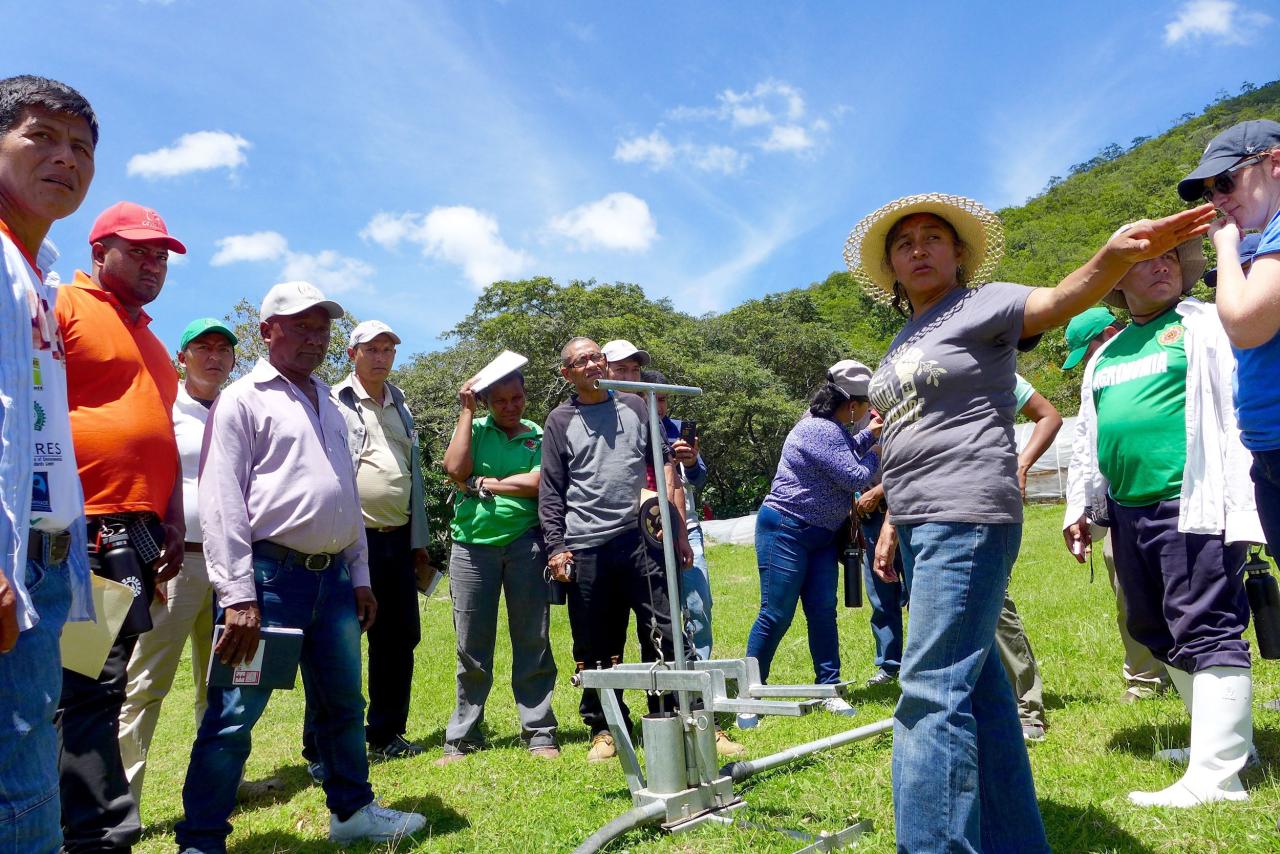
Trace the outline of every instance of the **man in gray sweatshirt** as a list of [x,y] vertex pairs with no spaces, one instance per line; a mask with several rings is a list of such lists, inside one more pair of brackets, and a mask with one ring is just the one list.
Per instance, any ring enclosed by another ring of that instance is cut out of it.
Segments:
[[[646,486],[646,466],[652,455],[646,403],[636,395],[598,389],[595,382],[603,378],[607,361],[596,342],[586,338],[573,338],[562,350],[561,374],[576,389],[571,398],[551,412],[544,426],[539,504],[539,517],[552,573],[558,580],[569,580],[568,607],[577,670],[609,668],[622,661],[630,612],[636,612],[636,632],[643,661],[674,659],[669,607],[664,573],[646,547],[639,528],[640,491]],[[593,735],[588,761],[602,761],[617,754],[596,690],[584,690],[579,712]],[[649,697],[650,712],[671,710],[670,694],[661,698]],[[630,717],[624,702],[623,715]]]

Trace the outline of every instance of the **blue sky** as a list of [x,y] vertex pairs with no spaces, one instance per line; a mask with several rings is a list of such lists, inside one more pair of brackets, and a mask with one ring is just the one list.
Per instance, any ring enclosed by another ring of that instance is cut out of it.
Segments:
[[437,335],[463,318],[488,280],[534,276],[633,282],[693,313],[724,310],[748,298],[821,280],[840,267],[843,239],[860,216],[899,195],[933,190],[971,195],[993,206],[1016,204],[1107,144],[1159,133],[1226,90],[1277,78],[1278,4],[1199,0],[1139,4],[851,3],[407,2],[53,0],[10,2],[6,6],[6,73],[36,73],[67,81],[93,101],[102,126],[95,181],[79,213],[53,226],[64,278],[87,261],[86,235],[97,212],[123,198],[155,207],[189,249],[151,309],[157,333],[172,347],[188,319],[226,313],[239,297],[257,303],[273,283],[293,277],[311,279],[363,319],[386,319],[403,338],[402,356],[440,346]]

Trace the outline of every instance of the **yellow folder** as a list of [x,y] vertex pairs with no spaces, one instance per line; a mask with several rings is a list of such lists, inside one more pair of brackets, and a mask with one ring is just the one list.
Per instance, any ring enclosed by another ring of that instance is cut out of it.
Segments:
[[93,574],[91,578],[96,621],[67,622],[64,627],[60,642],[63,667],[96,679],[100,675],[110,650],[132,604],[134,596],[131,587]]

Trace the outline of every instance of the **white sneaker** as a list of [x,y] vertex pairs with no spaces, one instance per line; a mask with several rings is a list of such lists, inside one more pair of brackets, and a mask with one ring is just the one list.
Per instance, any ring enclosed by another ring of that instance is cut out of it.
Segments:
[[759,722],[759,718],[757,714],[744,713],[736,715],[736,724],[738,729],[752,729],[758,726]]
[[820,708],[828,712],[844,716],[852,716],[856,715],[856,709],[843,699],[838,697],[825,698],[820,705]]
[[425,827],[427,818],[417,813],[403,812],[383,807],[375,801],[366,805],[345,821],[339,820],[335,814],[330,815],[329,841],[341,843],[361,840],[386,841],[413,834]]

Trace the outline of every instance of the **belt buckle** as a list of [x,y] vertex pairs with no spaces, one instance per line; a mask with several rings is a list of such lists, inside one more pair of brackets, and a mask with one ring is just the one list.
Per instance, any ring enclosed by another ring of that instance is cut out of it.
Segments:
[[64,531],[51,535],[45,534],[48,550],[48,563],[53,564],[60,564],[65,562],[69,554],[71,539],[70,531]]
[[[326,570],[331,563],[332,555],[324,553],[309,554],[304,559],[303,564],[306,569],[310,571],[317,572]],[[313,559],[321,559],[318,565],[313,565]]]

